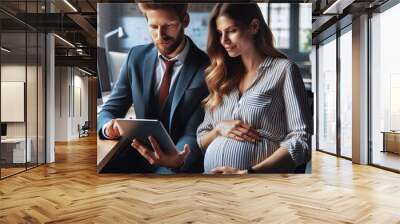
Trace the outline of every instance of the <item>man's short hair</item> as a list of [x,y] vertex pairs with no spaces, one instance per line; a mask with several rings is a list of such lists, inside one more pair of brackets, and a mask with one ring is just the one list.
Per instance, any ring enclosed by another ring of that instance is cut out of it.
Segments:
[[146,11],[149,10],[154,10],[161,9],[171,11],[175,13],[182,21],[184,17],[185,17],[187,13],[188,5],[187,3],[179,3],[175,4],[163,3],[138,3],[139,8],[142,13],[146,16]]

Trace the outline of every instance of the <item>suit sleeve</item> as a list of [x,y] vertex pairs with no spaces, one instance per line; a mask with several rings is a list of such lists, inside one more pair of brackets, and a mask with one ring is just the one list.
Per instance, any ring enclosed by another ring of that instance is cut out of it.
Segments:
[[128,62],[131,55],[132,50],[128,55],[127,59],[121,68],[120,72],[119,77],[113,88],[112,92],[109,98],[103,106],[99,114],[97,126],[98,130],[97,130],[100,138],[104,139],[102,128],[106,123],[112,119],[117,118],[121,118],[125,116],[128,110],[132,104],[132,92],[130,78],[130,74],[128,66]]

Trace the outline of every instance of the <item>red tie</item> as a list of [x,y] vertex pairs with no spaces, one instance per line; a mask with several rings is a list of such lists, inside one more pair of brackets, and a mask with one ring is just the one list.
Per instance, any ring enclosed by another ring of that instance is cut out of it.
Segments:
[[176,61],[177,60],[174,60],[170,61],[164,61],[166,66],[163,78],[162,79],[161,85],[160,87],[159,96],[160,108],[162,109],[169,94],[170,85],[172,76],[173,66]]

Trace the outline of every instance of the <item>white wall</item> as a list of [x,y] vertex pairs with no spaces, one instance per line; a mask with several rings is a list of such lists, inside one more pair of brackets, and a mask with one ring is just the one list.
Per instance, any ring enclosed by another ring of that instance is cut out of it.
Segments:
[[[24,65],[12,64],[6,64],[1,66],[1,81],[10,82],[18,81],[19,82],[26,82],[25,78],[26,74],[26,70],[27,68],[28,72],[34,68],[32,66],[28,66],[28,68],[25,67],[25,63]],[[25,137],[25,123],[23,122],[7,122],[7,136],[10,137]],[[8,108],[1,108],[1,109],[4,113],[4,110],[8,110]]]
[[69,117],[68,110],[68,102],[69,98],[68,93],[69,78],[67,74],[68,74],[68,67],[56,67],[55,70],[55,127],[55,141],[65,141],[69,138],[67,136],[68,130],[68,115]]
[[[36,86],[36,80],[31,80],[29,74],[36,74],[36,67],[32,66],[28,66],[15,64],[6,64],[1,66],[1,81],[8,81],[12,82],[16,81],[21,82],[26,82],[25,77],[26,79],[26,70],[28,74],[29,86]],[[7,137],[25,137],[25,122],[7,122]],[[36,87],[34,88],[27,88],[27,106],[30,106],[31,109],[27,111],[32,112],[32,107],[36,107],[37,103],[36,94]],[[31,126],[36,131],[36,123],[37,117],[36,113],[27,113],[27,119],[29,123],[28,126],[28,130]],[[8,108],[1,108],[1,110],[8,110]],[[34,124],[30,123],[34,120]],[[33,102],[35,104],[30,104]],[[28,134],[29,136],[29,129]]]
[[55,98],[55,141],[67,141],[79,138],[78,125],[83,125],[88,119],[88,78],[81,72],[75,68],[69,67],[56,67]]
[[[82,76],[83,74],[77,70],[75,70],[74,81],[73,86],[74,84],[74,93],[73,91],[74,96],[72,96],[74,100],[74,103],[72,125],[73,129],[72,130],[72,136],[78,136],[78,130],[77,128],[78,124],[83,125],[85,121],[88,121],[88,77],[86,76]],[[77,71],[79,72],[77,76],[76,74]]]

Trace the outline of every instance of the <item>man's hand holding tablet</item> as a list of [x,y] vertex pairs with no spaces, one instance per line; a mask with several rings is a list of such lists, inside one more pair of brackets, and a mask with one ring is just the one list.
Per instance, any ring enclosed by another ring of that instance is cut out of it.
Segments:
[[104,128],[104,133],[107,138],[112,140],[113,139],[117,139],[121,136],[121,132],[120,128],[117,123],[115,119],[113,119],[107,123],[106,124]]
[[139,152],[150,164],[155,165],[164,166],[170,168],[177,168],[183,165],[186,158],[189,155],[190,151],[189,145],[185,144],[183,152],[178,152],[173,142],[161,122],[157,120],[139,119],[116,119],[116,127],[114,123],[113,135],[115,136],[119,134],[123,137],[129,139],[131,142],[131,146]]
[[150,164],[163,166],[171,168],[175,168],[179,167],[183,165],[186,158],[189,155],[190,151],[189,145],[187,144],[184,145],[184,150],[180,153],[176,150],[168,154],[163,152],[155,138],[150,135],[148,138],[151,144],[153,150],[151,150],[139,141],[140,140],[133,139],[131,146],[137,150]]

